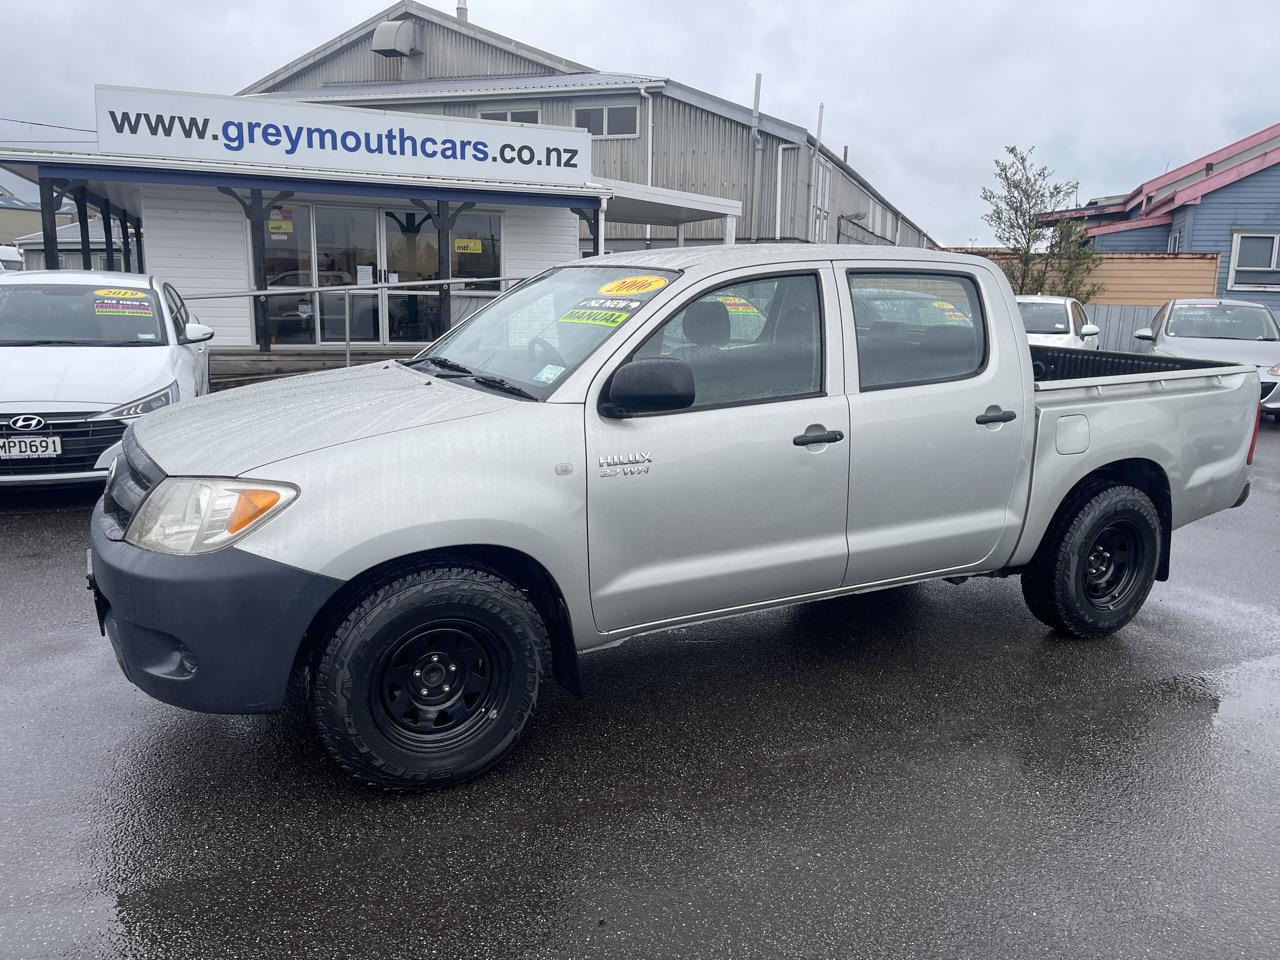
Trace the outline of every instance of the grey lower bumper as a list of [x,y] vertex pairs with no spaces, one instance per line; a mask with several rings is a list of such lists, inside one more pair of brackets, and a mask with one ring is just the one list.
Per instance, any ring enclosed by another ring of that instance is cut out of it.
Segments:
[[106,536],[101,501],[92,518],[89,578],[100,625],[112,644],[124,675],[150,696],[179,707],[211,713],[256,713],[280,710],[295,656],[306,630],[323,605],[341,585],[339,581],[232,548],[197,556],[172,556],[144,550]]

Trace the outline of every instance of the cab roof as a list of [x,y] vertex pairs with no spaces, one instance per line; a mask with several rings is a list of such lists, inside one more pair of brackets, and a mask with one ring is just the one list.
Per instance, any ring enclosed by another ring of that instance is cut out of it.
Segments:
[[980,257],[918,248],[869,245],[785,243],[713,244],[623,252],[581,259],[573,262],[572,266],[625,266],[682,271],[704,275],[741,268],[810,261],[840,260],[883,261],[887,267],[904,262],[924,262],[991,267],[990,261]]

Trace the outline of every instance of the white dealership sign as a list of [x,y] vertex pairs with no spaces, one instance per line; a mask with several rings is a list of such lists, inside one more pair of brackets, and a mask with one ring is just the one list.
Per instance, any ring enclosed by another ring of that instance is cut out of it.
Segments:
[[334,171],[421,175],[471,180],[515,181],[541,185],[579,186],[591,180],[591,137],[586,131],[397,112],[369,110],[257,98],[221,96],[100,85],[96,89],[98,147],[104,153],[189,160],[215,160]]

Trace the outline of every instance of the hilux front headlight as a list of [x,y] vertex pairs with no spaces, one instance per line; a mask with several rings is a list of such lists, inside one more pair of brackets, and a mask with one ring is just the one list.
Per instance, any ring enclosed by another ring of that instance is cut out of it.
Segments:
[[282,510],[298,496],[298,489],[292,485],[265,481],[210,478],[169,477],[163,480],[146,500],[130,524],[125,539],[134,546],[163,553],[183,555],[210,553],[229,545],[260,526]]
[[163,407],[177,403],[179,398],[178,386],[176,381],[160,390],[146,396],[95,415],[92,419],[126,419],[135,418]]
[[1280,363],[1279,365],[1274,366],[1267,370],[1267,374],[1271,376],[1275,376],[1280,377]]

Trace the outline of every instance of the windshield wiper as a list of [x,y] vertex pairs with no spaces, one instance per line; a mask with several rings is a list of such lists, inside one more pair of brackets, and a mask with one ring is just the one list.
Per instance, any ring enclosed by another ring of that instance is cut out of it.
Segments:
[[429,363],[439,368],[449,370],[464,375],[471,376],[473,372],[466,366],[458,362],[442,356],[430,355],[422,358],[422,361]]
[[531,400],[538,401],[538,397],[521,387],[499,377],[484,375],[474,375],[470,378],[477,384]]

